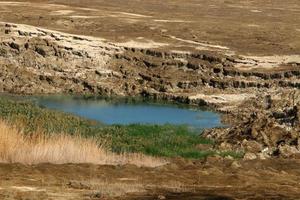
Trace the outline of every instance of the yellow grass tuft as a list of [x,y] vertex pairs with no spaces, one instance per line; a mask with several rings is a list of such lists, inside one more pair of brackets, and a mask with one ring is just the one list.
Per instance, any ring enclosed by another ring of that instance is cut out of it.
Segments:
[[50,136],[46,136],[38,133],[26,136],[16,128],[8,125],[8,124],[0,120],[0,162],[5,163],[21,163],[25,164],[52,163],[56,164],[73,163],[88,163],[104,165],[117,165],[132,164],[137,166],[154,167],[160,166],[166,164],[164,160],[140,154],[124,154],[120,155],[107,151],[104,147],[100,146],[96,140],[91,138],[90,139],[79,136],[72,136],[65,134],[58,134]]

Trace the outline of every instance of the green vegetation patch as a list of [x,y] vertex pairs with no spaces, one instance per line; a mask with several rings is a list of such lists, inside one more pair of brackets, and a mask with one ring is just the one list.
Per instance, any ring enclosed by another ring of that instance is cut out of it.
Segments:
[[[106,125],[69,114],[40,107],[31,102],[16,100],[6,97],[0,97],[0,117],[9,122],[23,128],[25,133],[30,133],[38,131],[48,134],[57,134],[62,133],[75,134],[79,134],[86,137],[93,137],[101,141],[102,145],[104,140],[106,146],[114,152],[120,153],[125,152],[140,152],[148,155],[169,157],[173,157],[196,158],[194,159],[204,158],[211,155],[231,156],[237,158],[243,155],[237,152],[224,152],[218,153],[210,149],[213,145],[213,141],[202,137],[185,126],[173,125],[144,125],[140,124],[124,125]],[[206,146],[208,149],[199,148],[199,146]]]
[[132,124],[134,125],[123,126],[113,126],[104,129],[110,137],[109,140],[111,144],[112,151],[117,152],[142,152],[149,155],[159,156],[174,157],[179,156],[187,158],[201,158],[213,153],[209,151],[205,152],[196,148],[200,144],[207,144],[207,146],[213,145],[213,141],[207,139],[197,135],[189,130],[187,126],[161,125],[148,125]]
[[88,120],[69,114],[40,107],[32,103],[25,101],[16,100],[12,100],[7,97],[0,97],[0,117],[5,120],[15,124],[19,127],[25,128],[25,133],[28,133],[36,131],[40,131],[51,134],[54,133],[66,133],[73,134],[77,133],[82,134],[87,134],[92,132],[93,128],[98,123]]

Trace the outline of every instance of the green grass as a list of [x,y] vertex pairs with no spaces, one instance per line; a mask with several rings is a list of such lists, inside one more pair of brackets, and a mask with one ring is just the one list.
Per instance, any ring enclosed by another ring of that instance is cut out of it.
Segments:
[[231,156],[238,159],[242,154],[238,152],[216,152],[212,150],[198,150],[197,145],[202,144],[213,145],[213,141],[202,137],[198,134],[191,131],[187,126],[165,125],[143,125],[139,124],[127,125],[107,125],[85,119],[69,114],[40,107],[32,103],[23,101],[13,100],[7,97],[0,97],[0,118],[24,128],[25,133],[31,133],[35,131],[40,131],[46,134],[62,133],[75,134],[80,134],[86,137],[94,137],[102,141],[105,141],[108,148],[117,153],[128,152],[140,152],[148,155],[170,157],[180,157],[197,159],[204,158],[211,155]]
[[213,141],[204,138],[197,135],[193,133],[185,126],[163,125],[143,125],[133,124],[135,125],[121,126],[114,126],[109,129],[107,127],[105,131],[109,130],[110,139],[111,143],[111,147],[114,152],[142,152],[149,155],[171,157],[180,156],[188,158],[199,158],[208,153],[209,152],[201,152],[195,148],[199,144],[213,144]]
[[79,117],[61,112],[51,110],[40,107],[28,102],[22,101],[16,101],[1,97],[0,100],[0,117],[10,122],[16,123],[25,128],[25,132],[28,133],[35,131],[40,130],[46,133],[68,133],[73,134],[77,133],[84,134],[92,134],[94,127],[97,123],[92,121],[83,119]]

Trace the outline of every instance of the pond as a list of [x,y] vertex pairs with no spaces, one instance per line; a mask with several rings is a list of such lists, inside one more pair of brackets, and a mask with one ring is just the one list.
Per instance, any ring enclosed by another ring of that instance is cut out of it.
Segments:
[[159,103],[151,101],[120,99],[87,99],[68,96],[45,96],[41,97],[29,97],[39,105],[48,108],[74,114],[85,118],[99,121],[106,124],[120,124],[124,125],[131,124],[157,124],[162,125],[162,124],[185,125],[195,128],[210,128],[222,126],[219,113],[207,110],[203,108],[194,108],[172,104]]

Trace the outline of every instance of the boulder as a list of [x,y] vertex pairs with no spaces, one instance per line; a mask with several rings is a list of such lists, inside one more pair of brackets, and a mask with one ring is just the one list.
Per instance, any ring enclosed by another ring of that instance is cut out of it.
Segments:
[[226,151],[231,150],[232,150],[232,145],[230,143],[226,142],[222,142],[219,147],[220,150],[224,151],[228,150]]
[[288,158],[292,157],[297,154],[300,154],[300,151],[294,146],[284,145],[280,145],[278,149],[279,151],[279,155],[284,158]]
[[259,153],[258,155],[257,153],[257,158],[261,160],[264,160],[270,158],[270,155],[266,153]]
[[246,160],[253,160],[257,159],[257,158],[256,154],[252,153],[247,153],[245,154],[243,159]]
[[246,152],[254,153],[258,153],[262,151],[263,149],[263,145],[253,140],[248,141],[248,140],[245,139],[242,143],[242,146]]
[[241,166],[241,164],[237,161],[233,161],[231,165],[231,168],[236,169],[240,168]]

